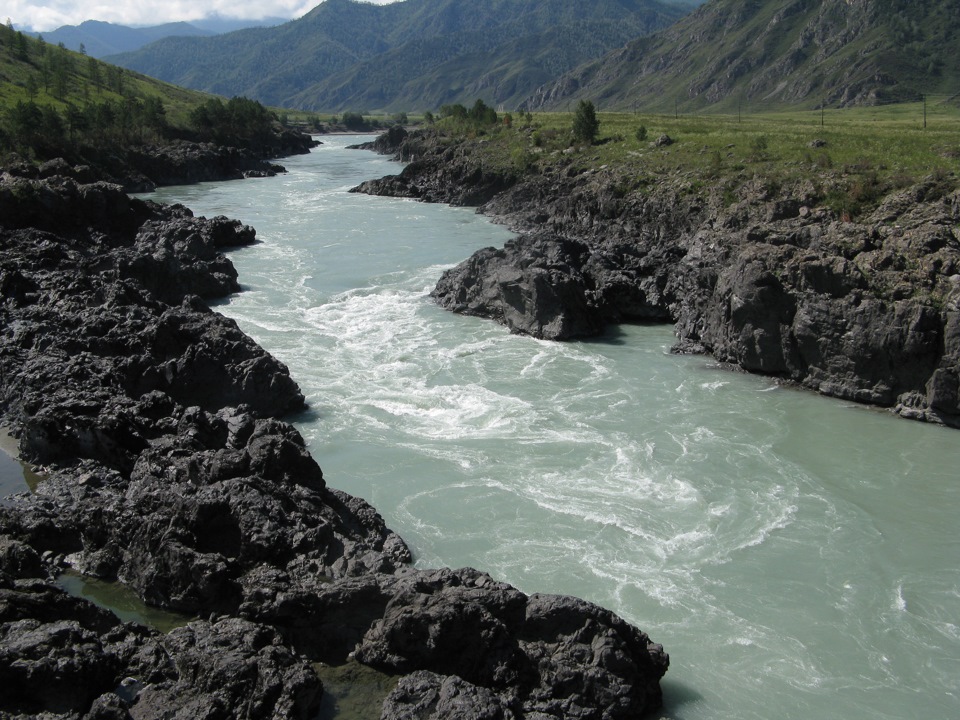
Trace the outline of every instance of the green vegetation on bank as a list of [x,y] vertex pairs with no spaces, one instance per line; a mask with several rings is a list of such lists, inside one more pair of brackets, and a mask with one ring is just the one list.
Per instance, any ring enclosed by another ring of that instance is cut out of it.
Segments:
[[27,160],[41,161],[59,156],[78,162],[101,153],[115,152],[123,147],[181,139],[224,142],[255,148],[266,141],[277,121],[276,115],[257,102],[238,97],[227,101],[209,95],[179,88],[37,39],[33,39],[7,25],[0,25],[0,160],[13,153]]
[[960,173],[960,113],[951,108],[927,109],[925,128],[923,103],[825,112],[801,112],[743,117],[644,115],[629,113],[595,113],[599,126],[594,143],[576,139],[575,125],[583,120],[580,113],[515,113],[508,122],[485,127],[455,125],[440,119],[438,126],[458,136],[484,136],[477,149],[485,169],[508,174],[539,172],[562,163],[575,169],[604,169],[619,176],[623,192],[645,192],[665,180],[684,183],[691,194],[718,190],[732,202],[742,184],[758,182],[771,189],[807,183],[813,196],[840,215],[852,217],[867,210],[887,192],[932,176],[943,191],[956,187]]

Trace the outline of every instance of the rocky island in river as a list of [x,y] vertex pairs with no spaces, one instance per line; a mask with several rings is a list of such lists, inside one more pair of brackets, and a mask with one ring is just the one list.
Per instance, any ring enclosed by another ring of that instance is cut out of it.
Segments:
[[[129,198],[119,185],[96,181],[61,163],[41,172],[16,167],[0,176],[0,414],[25,460],[43,467],[47,477],[34,491],[7,498],[0,507],[0,712],[4,717],[119,718],[312,718],[324,691],[312,664],[362,663],[395,677],[395,686],[383,703],[382,718],[635,718],[659,706],[668,657],[646,634],[604,609],[572,597],[525,594],[474,569],[413,570],[407,547],[369,504],[329,487],[299,433],[281,417],[303,406],[303,397],[287,369],[205,302],[239,290],[236,272],[223,251],[255,241],[255,230],[227,218],[197,219],[188,209]],[[149,604],[195,616],[196,620],[167,634],[130,622],[66,593],[53,580],[65,569],[127,585]]]

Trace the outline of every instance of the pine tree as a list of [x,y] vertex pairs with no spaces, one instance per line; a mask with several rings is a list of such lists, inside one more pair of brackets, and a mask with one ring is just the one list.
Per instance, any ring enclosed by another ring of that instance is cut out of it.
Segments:
[[594,142],[599,132],[599,121],[596,116],[596,112],[592,101],[580,100],[574,117],[572,130],[574,138],[579,142],[590,144]]

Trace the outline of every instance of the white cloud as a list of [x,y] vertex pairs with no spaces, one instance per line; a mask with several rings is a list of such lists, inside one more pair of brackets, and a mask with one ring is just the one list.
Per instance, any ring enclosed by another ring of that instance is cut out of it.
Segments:
[[[211,15],[218,15],[229,18],[256,19],[267,17],[296,18],[306,13],[318,4],[318,0],[141,0],[137,2],[105,2],[101,0],[7,0],[2,11],[7,14],[0,21],[5,23],[8,16],[16,28],[49,31],[64,25],[76,25],[86,20],[97,20],[125,25],[155,25],[169,22],[198,20]],[[379,4],[385,4],[396,0],[367,0]]]

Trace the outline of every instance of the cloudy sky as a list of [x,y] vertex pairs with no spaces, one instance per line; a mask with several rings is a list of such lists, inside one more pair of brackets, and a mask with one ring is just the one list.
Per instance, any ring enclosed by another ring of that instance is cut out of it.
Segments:
[[[5,23],[8,16],[18,29],[32,29],[36,31],[49,31],[64,25],[75,25],[87,20],[97,20],[126,25],[153,25],[176,21],[191,21],[215,14],[231,18],[252,18],[277,17],[290,18],[299,17],[317,5],[319,0],[6,0],[0,12],[5,15],[0,21]],[[368,0],[382,5],[395,0]]]

